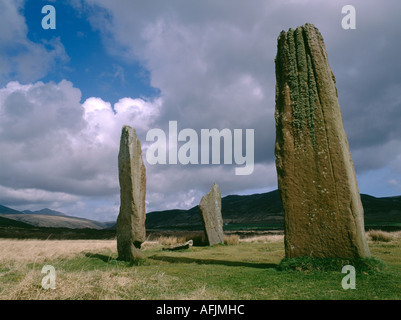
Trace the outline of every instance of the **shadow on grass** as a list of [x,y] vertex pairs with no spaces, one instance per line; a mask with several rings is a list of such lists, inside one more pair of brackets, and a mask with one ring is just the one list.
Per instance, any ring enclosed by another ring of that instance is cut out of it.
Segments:
[[278,266],[277,264],[263,263],[246,262],[238,261],[216,260],[212,259],[199,259],[184,257],[161,256],[157,255],[149,256],[149,259],[157,260],[172,263],[193,263],[209,265],[222,265],[226,266],[245,267],[265,269],[270,268],[277,268]]
[[106,255],[99,254],[85,253],[85,257],[96,259],[99,259],[106,263],[109,263],[111,261],[117,261],[117,259],[110,256]]
[[138,259],[130,261],[126,261],[116,258],[106,255],[98,254],[86,253],[85,256],[92,259],[98,259],[108,264],[111,263],[113,264],[116,263],[126,264],[128,266],[135,266],[148,265],[148,262],[143,258]]

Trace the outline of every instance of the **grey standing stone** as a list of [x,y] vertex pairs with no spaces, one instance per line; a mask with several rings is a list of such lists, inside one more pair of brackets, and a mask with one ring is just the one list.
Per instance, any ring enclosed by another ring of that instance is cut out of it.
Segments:
[[203,196],[200,202],[199,206],[204,227],[205,232],[209,245],[221,244],[224,243],[223,224],[221,209],[221,194],[219,186],[215,182],[210,191],[207,195]]
[[124,126],[122,130],[118,160],[120,191],[120,199],[121,199],[119,216],[118,216],[116,229],[117,233],[117,243],[118,257],[120,260],[129,261],[137,259],[141,257],[140,251],[141,245],[145,240],[146,234],[145,224],[146,214],[145,206],[146,184],[146,170],[142,156],[141,144],[136,135],[136,131],[128,126]]
[[370,256],[364,232],[364,213],[347,138],[343,127],[341,110],[338,102],[335,78],[329,64],[323,39],[317,28],[310,23],[287,32],[282,31],[278,39],[276,63],[276,142],[275,149],[279,191],[283,204],[285,215],[285,257],[297,257],[302,256],[325,257],[354,258]]

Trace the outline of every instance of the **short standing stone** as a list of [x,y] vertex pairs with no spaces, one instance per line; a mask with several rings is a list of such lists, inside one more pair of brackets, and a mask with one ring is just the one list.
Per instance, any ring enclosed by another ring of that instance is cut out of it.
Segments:
[[140,142],[137,137],[135,130],[128,126],[124,126],[122,130],[118,160],[120,191],[120,199],[121,199],[119,216],[118,216],[116,229],[117,233],[117,243],[118,257],[120,260],[129,261],[140,258],[140,249],[141,245],[145,240],[146,233],[145,224],[146,215],[145,206],[146,184],[146,169],[143,162],[141,146]]
[[295,30],[291,29],[287,32],[282,31],[278,39],[276,63],[276,142],[275,149],[279,191],[283,204],[285,215],[285,257],[294,257],[305,256],[351,258],[366,257],[370,255],[364,232],[364,214],[347,138],[343,127],[341,111],[338,102],[335,78],[330,67],[323,39],[317,28],[309,23]]
[[205,232],[209,245],[221,244],[224,243],[223,224],[221,209],[221,194],[219,186],[215,182],[210,191],[207,195],[203,196],[199,205],[200,209]]

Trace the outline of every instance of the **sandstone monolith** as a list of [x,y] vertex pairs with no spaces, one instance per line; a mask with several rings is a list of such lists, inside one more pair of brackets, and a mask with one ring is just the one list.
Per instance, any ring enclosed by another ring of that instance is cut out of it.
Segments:
[[146,184],[146,169],[143,162],[141,146],[140,142],[137,137],[135,129],[128,126],[123,126],[121,135],[120,146],[118,157],[119,181],[120,185],[120,209],[116,227],[117,237],[117,241],[118,259],[126,261],[134,260],[141,257],[140,252],[141,245],[145,240],[146,233],[145,224],[146,215],[145,206]]
[[202,198],[199,205],[200,210],[202,219],[207,240],[209,245],[221,244],[224,243],[223,224],[221,209],[221,195],[220,188],[215,182],[211,188],[210,192],[204,196]]
[[275,151],[279,190],[285,212],[285,257],[297,257],[301,256],[354,258],[370,256],[364,232],[364,213],[348,142],[343,126],[341,110],[338,102],[335,78],[329,64],[323,39],[316,27],[311,24],[306,24],[293,30],[282,31],[278,38],[276,64],[276,138]]

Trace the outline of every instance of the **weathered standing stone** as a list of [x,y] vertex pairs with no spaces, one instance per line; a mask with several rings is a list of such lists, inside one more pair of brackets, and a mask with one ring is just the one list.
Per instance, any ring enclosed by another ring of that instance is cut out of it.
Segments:
[[287,32],[282,31],[278,39],[276,63],[276,141],[275,150],[279,189],[285,212],[285,257],[297,257],[302,256],[351,258],[366,257],[370,255],[364,233],[364,214],[347,138],[343,127],[341,111],[338,102],[335,78],[330,67],[323,39],[317,28],[309,23],[295,30],[291,29]]
[[221,194],[219,186],[214,182],[210,191],[207,195],[203,196],[200,202],[199,206],[204,227],[205,232],[209,245],[213,245],[217,244],[224,243],[223,224],[221,209]]
[[128,126],[124,126],[122,130],[118,160],[120,191],[120,199],[121,199],[119,216],[118,216],[116,229],[117,233],[117,241],[118,257],[120,260],[129,261],[140,258],[140,249],[141,245],[145,240],[146,233],[145,224],[146,215],[145,206],[146,184],[146,169],[143,162],[141,146],[140,142],[137,137],[135,130]]

